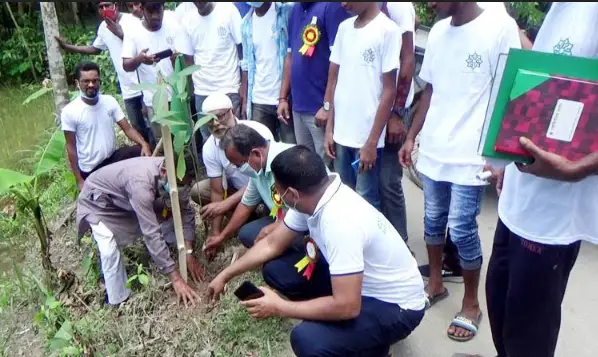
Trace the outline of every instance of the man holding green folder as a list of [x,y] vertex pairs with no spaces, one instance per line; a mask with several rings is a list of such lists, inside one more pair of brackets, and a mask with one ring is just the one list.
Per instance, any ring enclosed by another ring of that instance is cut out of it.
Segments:
[[[521,137],[521,145],[533,158],[533,163],[528,165],[514,164],[507,166],[505,171],[494,171],[500,196],[498,209],[499,219],[487,275],[486,288],[489,318],[494,342],[499,357],[511,356],[548,357],[554,356],[561,320],[561,306],[570,273],[576,261],[582,240],[598,244],[598,151],[575,162],[542,150],[529,140]],[[535,41],[533,50],[557,54],[598,59],[598,38],[594,35],[598,25],[598,2],[553,2]]]

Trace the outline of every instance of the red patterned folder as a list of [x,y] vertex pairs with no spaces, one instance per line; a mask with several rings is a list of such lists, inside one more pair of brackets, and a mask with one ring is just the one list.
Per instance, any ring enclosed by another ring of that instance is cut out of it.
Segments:
[[598,151],[598,82],[565,77],[551,76],[541,73],[519,70],[511,94],[511,99],[507,106],[506,111],[495,146],[496,152],[524,157],[530,157],[529,153],[523,149],[519,142],[519,137],[524,136],[532,140],[536,145],[544,150],[560,155],[572,161],[576,161],[593,152]]

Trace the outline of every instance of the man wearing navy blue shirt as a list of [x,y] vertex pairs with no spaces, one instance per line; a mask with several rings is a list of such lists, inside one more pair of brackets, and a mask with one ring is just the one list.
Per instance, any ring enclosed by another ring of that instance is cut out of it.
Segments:
[[[329,159],[324,152],[324,135],[330,107],[330,103],[324,103],[324,95],[328,81],[329,60],[339,24],[351,16],[339,3],[329,2],[303,2],[295,4],[290,15],[288,28],[289,38],[288,52],[285,61],[278,108],[278,118],[285,123],[291,119],[291,108],[289,104],[289,93],[292,97],[292,110],[295,133],[297,144],[304,145],[318,153],[325,161]],[[310,46],[306,46],[305,54],[299,51],[304,47],[304,35],[309,27],[318,35],[313,42],[313,49],[309,50]]]

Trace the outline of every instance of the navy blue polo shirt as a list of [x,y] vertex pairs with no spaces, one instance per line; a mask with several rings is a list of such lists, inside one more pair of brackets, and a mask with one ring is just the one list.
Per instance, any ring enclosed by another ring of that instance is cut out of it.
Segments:
[[[291,88],[291,93],[293,100],[293,111],[304,114],[310,114],[315,115],[322,106],[327,83],[329,66],[330,48],[333,44],[340,23],[351,16],[339,3],[331,2],[321,2],[301,3],[297,2],[294,6],[289,17],[289,47],[292,53]],[[303,44],[302,36],[305,26],[311,24],[314,17],[316,18],[316,24],[321,34],[320,41],[316,44],[314,54],[310,57],[303,56],[299,51]]]

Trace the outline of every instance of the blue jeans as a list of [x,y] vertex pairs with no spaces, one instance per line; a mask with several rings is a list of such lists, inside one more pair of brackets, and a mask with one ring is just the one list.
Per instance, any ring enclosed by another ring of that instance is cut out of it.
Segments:
[[344,184],[350,187],[377,209],[381,210],[380,199],[379,181],[382,159],[382,149],[377,149],[377,159],[374,167],[370,170],[357,173],[354,169],[351,164],[359,158],[359,149],[347,147],[336,144],[336,158],[334,164],[335,171],[339,173],[341,179]]
[[424,189],[424,208],[425,212],[424,225],[426,244],[431,246],[444,245],[448,225],[450,238],[457,248],[462,268],[466,270],[475,270],[480,268],[482,264],[482,253],[477,221],[476,219],[480,212],[485,186],[467,186],[444,182],[435,181],[420,173]]
[[242,226],[240,230],[238,235],[239,239],[243,245],[247,248],[251,248],[254,244],[255,240],[262,229],[267,226],[275,222],[274,218],[268,217],[263,217],[250,222],[249,222]]
[[406,243],[408,241],[407,226],[407,219],[405,199],[402,184],[403,170],[398,159],[398,152],[400,148],[400,144],[392,144],[386,143],[382,156],[382,160],[380,172],[380,187],[381,211],[401,236]]
[[[233,106],[233,112],[236,117],[240,119],[240,97],[238,93],[228,93],[227,95],[231,99]],[[201,118],[202,109],[203,103],[207,96],[194,95],[195,101],[195,107],[198,114],[194,121],[195,122]],[[211,134],[206,124],[200,128],[201,136],[204,142],[209,138]],[[201,150],[202,145],[197,134],[196,136],[196,142],[199,150]]]

